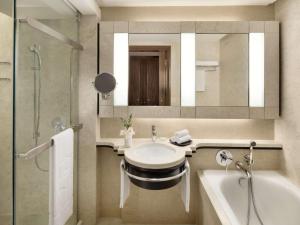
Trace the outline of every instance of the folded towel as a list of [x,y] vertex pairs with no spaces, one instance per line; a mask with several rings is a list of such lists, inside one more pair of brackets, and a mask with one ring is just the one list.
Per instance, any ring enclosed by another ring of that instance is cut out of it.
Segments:
[[190,135],[186,135],[181,137],[176,137],[175,140],[176,143],[181,144],[183,143],[191,140],[191,136]]
[[74,165],[73,161],[74,155],[74,148],[73,144],[74,140],[74,136],[73,129],[69,128],[52,137],[54,144],[51,149],[49,154],[50,162],[49,180],[50,179],[49,185],[50,189],[49,194],[49,224],[54,225],[64,225],[69,219],[73,213],[73,170]]
[[189,131],[186,129],[185,129],[175,132],[175,136],[178,138],[188,135],[189,135]]

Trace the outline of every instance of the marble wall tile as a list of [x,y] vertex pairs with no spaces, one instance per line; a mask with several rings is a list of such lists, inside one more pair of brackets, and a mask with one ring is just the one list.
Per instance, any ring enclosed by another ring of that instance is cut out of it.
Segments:
[[265,117],[265,111],[264,107],[250,107],[249,110],[249,117],[252,119],[264,119]]
[[129,31],[129,23],[125,21],[117,21],[119,22],[114,22],[114,33],[128,33]]
[[206,21],[208,22],[205,21],[201,22],[196,22],[196,33],[248,33],[249,31],[249,22],[245,21]]
[[300,88],[300,80],[299,76],[300,70],[299,64],[300,52],[295,49],[299,49],[300,31],[300,19],[299,15],[300,7],[300,1],[296,0],[280,0],[275,3],[275,18],[280,22],[281,26],[280,33],[281,37],[281,117],[275,121],[275,139],[283,144],[284,148],[282,161],[287,175],[296,183],[300,184],[300,161],[298,160],[300,156],[299,148],[300,144],[300,109],[299,104],[300,100],[300,96],[299,92]]
[[114,114],[114,107],[112,106],[108,106],[103,105],[99,106],[99,116],[102,118],[109,118],[113,116]]
[[80,23],[80,43],[84,46],[84,50],[80,53],[79,88],[79,121],[83,124],[83,128],[80,132],[79,139],[79,158],[78,162],[79,166],[78,171],[79,175],[78,184],[78,218],[83,221],[85,225],[96,225],[97,210],[96,197],[96,184],[97,164],[96,149],[95,145],[96,141],[96,110],[97,106],[96,101],[96,93],[95,89],[91,87],[91,83],[97,73],[97,20],[95,16],[82,16]]
[[181,118],[195,118],[196,110],[196,108],[194,107],[182,107],[180,108],[181,110]]
[[180,33],[180,22],[129,22],[129,33]]
[[274,20],[274,6],[271,4],[267,6],[245,6],[205,7],[198,6],[184,7],[144,7],[142,11],[140,7],[106,7],[102,8],[102,20],[107,21],[217,21],[215,20],[222,21],[253,21],[257,20],[259,21]]
[[114,110],[113,114],[114,118],[127,117],[128,115],[128,107],[126,106],[114,106]]
[[244,119],[249,118],[249,108],[247,107],[196,107],[196,118],[207,118],[226,119]]
[[265,22],[263,21],[250,21],[249,24],[249,32],[252,33],[264,33],[265,31]]
[[[175,131],[187,128],[193,138],[210,139],[261,139],[272,140],[274,137],[274,120],[269,120],[229,119],[178,119],[144,118],[135,118],[133,121],[133,126],[136,133],[134,137],[139,138],[151,138],[151,126],[154,125],[157,127],[158,135],[161,137],[169,137],[173,136]],[[121,128],[121,124],[119,118],[105,118],[101,120],[101,128],[97,128],[101,130],[101,137],[106,138],[110,138],[119,137],[119,132]]]
[[191,21],[187,21],[185,22],[181,22],[180,25],[181,33],[195,33],[196,29],[196,23]]
[[172,106],[129,106],[128,109],[128,113],[131,114],[132,112],[133,116],[133,117],[146,118],[175,118],[180,117],[180,107]]

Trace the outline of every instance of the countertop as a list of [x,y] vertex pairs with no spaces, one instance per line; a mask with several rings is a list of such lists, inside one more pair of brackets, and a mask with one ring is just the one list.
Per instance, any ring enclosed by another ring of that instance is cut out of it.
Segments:
[[[254,149],[282,150],[282,145],[272,140],[259,140],[237,139],[191,139],[193,140],[191,144],[187,146],[183,147],[172,145],[175,148],[181,151],[185,151],[186,156],[192,156],[193,152],[195,152],[200,149],[209,148],[219,148],[226,149],[224,148],[233,149],[248,149],[251,141],[255,141],[257,144]],[[95,145],[99,147],[104,146],[110,147],[120,155],[124,155],[124,152],[129,150],[141,144],[146,143],[152,142],[151,138],[133,138],[133,145],[129,148],[124,147],[124,138],[98,138]],[[155,142],[160,143],[170,144],[168,138],[160,138]]]

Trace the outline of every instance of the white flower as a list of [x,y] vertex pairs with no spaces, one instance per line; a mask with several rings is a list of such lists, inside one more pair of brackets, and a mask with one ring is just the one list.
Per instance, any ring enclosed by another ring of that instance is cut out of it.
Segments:
[[124,136],[129,134],[134,135],[135,135],[135,133],[132,127],[130,127],[127,129],[125,128],[120,131],[120,136]]

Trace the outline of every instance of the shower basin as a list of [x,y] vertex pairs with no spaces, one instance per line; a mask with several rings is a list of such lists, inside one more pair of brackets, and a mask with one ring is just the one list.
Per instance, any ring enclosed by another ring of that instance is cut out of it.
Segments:
[[164,143],[155,143],[146,143],[125,151],[125,168],[124,168],[132,183],[140,187],[147,189],[153,190],[157,190],[169,188],[175,185],[181,181],[181,177],[185,174],[186,170],[185,165],[185,151],[179,150],[175,148],[170,144]]

